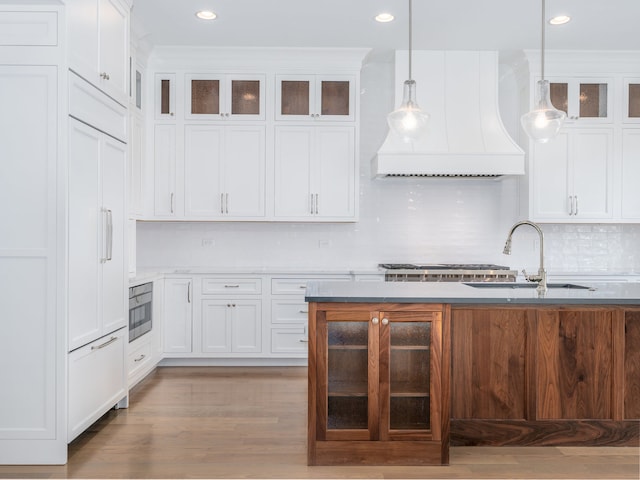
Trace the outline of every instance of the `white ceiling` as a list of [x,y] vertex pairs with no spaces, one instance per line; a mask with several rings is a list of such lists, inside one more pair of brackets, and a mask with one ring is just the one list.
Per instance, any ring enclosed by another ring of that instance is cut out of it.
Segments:
[[[134,24],[142,42],[149,45],[177,45],[263,47],[361,47],[379,50],[407,49],[408,45],[408,0],[134,0]],[[540,0],[413,0],[413,48],[418,49],[507,50],[538,49],[540,44]],[[572,22],[558,27],[547,26],[547,49],[601,49],[640,50],[640,0],[547,0],[548,17],[561,13],[571,15]],[[197,19],[194,14],[204,8],[218,13],[218,18],[210,23]],[[379,24],[372,17],[383,11],[391,12],[397,18],[393,23]]]

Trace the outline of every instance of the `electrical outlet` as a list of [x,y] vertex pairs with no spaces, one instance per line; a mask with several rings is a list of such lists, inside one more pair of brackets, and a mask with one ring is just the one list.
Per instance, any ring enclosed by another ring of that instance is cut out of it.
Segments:
[[204,247],[208,247],[208,248],[216,246],[215,245],[215,240],[210,238],[203,238],[202,241],[202,246]]

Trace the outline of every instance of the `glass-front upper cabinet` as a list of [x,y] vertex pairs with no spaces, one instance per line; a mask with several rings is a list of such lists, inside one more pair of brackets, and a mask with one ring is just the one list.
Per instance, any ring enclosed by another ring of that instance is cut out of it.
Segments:
[[175,90],[176,78],[175,74],[159,74],[161,73],[155,75],[155,116],[156,120],[175,120],[175,110],[176,106],[175,97]]
[[570,79],[549,77],[551,103],[558,109],[567,113],[567,121],[587,121],[595,123],[609,123],[613,120],[612,103],[613,82],[609,79],[574,78]]
[[633,78],[631,79],[625,79],[624,84],[624,123],[640,123],[640,78]]
[[355,121],[355,80],[354,76],[334,75],[276,75],[276,120],[287,121]]
[[265,75],[227,75],[205,74],[187,74],[185,78],[185,115],[186,119],[215,120],[264,120],[265,90]]

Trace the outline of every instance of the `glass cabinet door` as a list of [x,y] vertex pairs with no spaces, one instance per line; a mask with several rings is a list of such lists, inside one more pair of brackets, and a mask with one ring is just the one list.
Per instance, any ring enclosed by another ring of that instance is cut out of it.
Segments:
[[625,79],[625,86],[624,95],[625,97],[625,112],[624,121],[627,123],[640,123],[640,79],[637,78],[633,79]]
[[610,105],[611,93],[609,80],[595,79],[557,79],[550,79],[550,99],[554,107],[566,113],[568,122],[581,119],[599,123],[610,122],[612,118]]
[[191,74],[186,76],[186,98],[188,103],[186,117],[190,119],[209,120],[264,120],[264,76],[258,75],[246,76],[240,75]]
[[278,75],[276,85],[276,119],[288,121],[355,121],[355,78],[350,76],[291,75]]
[[[430,357],[431,321],[397,321],[393,320],[389,324],[390,349],[389,370],[389,430],[430,430]],[[416,320],[414,316],[411,320]]]
[[155,116],[157,120],[170,119],[175,119],[175,74],[157,74],[155,78],[155,94],[156,98],[155,105]]
[[327,326],[328,347],[327,358],[327,430],[362,429],[367,429],[369,424],[368,406],[369,394],[368,376],[369,372],[369,318],[362,321],[328,321]]

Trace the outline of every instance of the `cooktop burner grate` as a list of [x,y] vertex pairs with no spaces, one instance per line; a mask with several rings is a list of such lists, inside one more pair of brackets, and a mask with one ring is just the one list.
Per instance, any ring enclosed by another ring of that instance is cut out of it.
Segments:
[[406,282],[515,282],[517,275],[517,271],[509,269],[509,267],[491,264],[432,264],[428,265],[418,264],[379,264],[380,267],[385,269],[385,281]]

